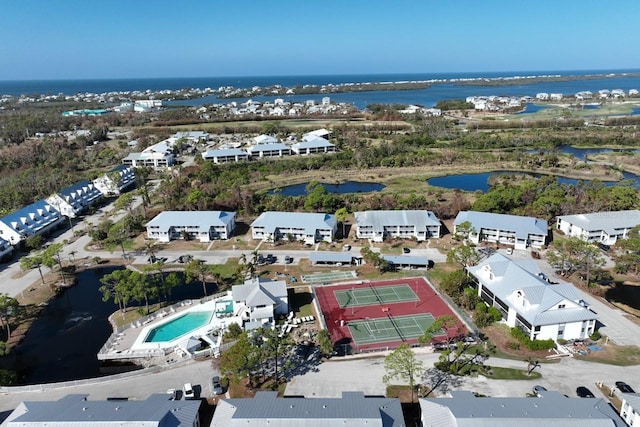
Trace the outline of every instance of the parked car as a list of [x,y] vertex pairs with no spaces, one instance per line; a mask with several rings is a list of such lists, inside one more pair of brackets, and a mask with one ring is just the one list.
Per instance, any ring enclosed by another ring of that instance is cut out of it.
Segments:
[[268,254],[265,259],[265,261],[267,264],[271,264],[275,263],[277,259],[274,255],[270,254]]
[[583,386],[579,386],[578,388],[577,386],[576,392],[577,396],[583,398],[595,398],[595,395],[587,388]]
[[346,244],[346,245],[343,246],[342,250],[345,252],[347,252],[351,250],[351,245]]
[[212,379],[212,390],[215,395],[220,395],[224,393],[224,391],[220,383],[220,379],[219,376],[213,376]]
[[183,391],[185,399],[193,399],[195,396],[194,390],[192,384],[190,383],[185,383],[183,387]]
[[285,263],[285,264],[289,264],[293,262],[293,258],[287,255],[284,259]]
[[507,248],[506,250],[506,254],[508,255],[512,255],[513,253],[513,248]]
[[634,389],[624,382],[622,381],[617,381],[615,384],[616,388],[617,388],[623,393],[635,393]]
[[533,393],[537,396],[540,397],[540,395],[543,391],[544,392],[548,390],[544,387],[540,385],[535,385],[532,389]]
[[411,252],[410,248],[404,247],[403,248],[403,253],[406,254],[410,253]]
[[256,260],[258,265],[263,265],[265,262],[265,260],[263,256],[262,255],[258,255]]
[[179,400],[178,390],[174,389],[175,388],[171,388],[166,391],[167,395],[169,395],[170,400]]

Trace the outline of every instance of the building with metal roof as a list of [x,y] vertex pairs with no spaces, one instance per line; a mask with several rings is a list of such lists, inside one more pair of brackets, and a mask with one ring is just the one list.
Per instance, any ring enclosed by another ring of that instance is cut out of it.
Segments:
[[640,225],[640,210],[623,210],[625,211],[602,212],[583,214],[559,216],[557,220],[556,228],[569,236],[576,236],[588,241],[599,243],[606,245],[612,245],[616,243],[618,239],[623,239],[627,238],[631,229],[636,226]]
[[6,240],[12,245],[16,245],[21,241],[32,235],[43,235],[47,233],[60,225],[63,220],[61,213],[51,205],[44,200],[40,200],[19,210],[13,212],[0,218],[0,237]]
[[522,260],[514,261],[499,253],[495,254],[475,266],[465,267],[478,292],[478,296],[488,305],[496,308],[502,315],[503,320],[511,327],[518,327],[531,339],[551,339],[555,341],[562,339],[585,339],[594,333],[598,314],[589,309],[589,304],[584,300],[571,283],[550,284],[540,272],[533,260]]
[[454,221],[454,234],[458,233],[459,226],[464,223],[470,223],[472,228],[468,238],[477,245],[481,241],[494,242],[512,246],[516,249],[525,249],[529,247],[539,248],[545,245],[547,241],[548,231],[547,221],[532,217],[520,216],[474,211],[460,211]]
[[303,140],[312,139],[316,137],[320,137],[323,138],[328,139],[330,134],[332,132],[324,128],[321,128],[304,134],[303,136]]
[[273,136],[264,134],[262,134],[257,136],[252,139],[253,143],[257,145],[266,144],[278,143],[279,142],[277,138]]
[[349,252],[318,251],[314,251],[309,253],[309,260],[312,265],[324,266],[350,266],[353,262],[353,255]]
[[102,192],[92,183],[82,180],[77,183],[60,190],[46,199],[46,202],[56,208],[61,214],[73,219],[85,211],[91,206],[97,203],[103,196]]
[[302,241],[307,244],[314,244],[319,241],[332,242],[337,230],[337,222],[334,215],[323,213],[283,212],[268,211],[263,213],[251,224],[252,232],[252,238],[267,241],[275,241],[287,238]]
[[237,148],[230,148],[228,149],[224,149],[208,150],[201,154],[203,159],[208,161],[212,161],[217,164],[224,163],[245,161],[249,159],[249,154],[245,151],[241,149]]
[[414,238],[421,242],[432,237],[440,237],[441,229],[441,222],[433,212],[425,210],[369,210],[371,211],[356,212],[354,213],[356,225],[356,234],[357,238],[371,239],[376,242],[382,242],[386,237],[397,238]]
[[427,269],[429,265],[429,258],[421,256],[393,255],[381,255],[382,259],[386,261],[395,269]]
[[11,244],[6,240],[0,237],[0,260],[3,260],[7,258],[12,254],[13,248]]
[[217,211],[163,211],[146,224],[147,232],[147,238],[159,240],[161,242],[168,242],[175,239],[184,238],[186,234],[193,239],[197,239],[201,242],[208,242],[221,239],[225,240],[230,238],[235,228],[235,212]]
[[622,393],[618,396],[622,402],[621,404],[620,415],[625,421],[629,426],[640,425],[640,393]]
[[56,401],[44,401],[22,402],[8,417],[2,424],[2,427],[43,427],[47,426],[70,427],[90,426],[113,427],[139,426],[158,427],[170,426],[175,427],[200,427],[199,412],[201,400],[172,400],[170,395],[164,394],[155,394],[142,401],[122,400],[93,401],[86,399],[88,395],[70,394]]
[[423,427],[533,427],[546,426],[569,427],[622,427],[626,425],[605,398],[568,398],[556,391],[542,391],[539,398],[525,397],[476,397],[471,391],[450,391],[451,397],[420,399]]
[[162,168],[171,166],[174,162],[174,157],[173,150],[176,140],[173,136],[146,148],[141,152],[135,152],[128,155],[122,160],[123,164],[135,167],[147,167]]
[[257,157],[261,158],[270,157],[278,157],[287,156],[291,155],[291,148],[285,144],[280,142],[275,142],[273,143],[263,143],[252,146],[247,149],[248,154],[252,157]]
[[343,392],[342,398],[311,398],[297,397],[277,398],[277,392],[257,392],[254,398],[221,399],[213,416],[212,426],[263,426],[268,425],[272,427],[330,427],[334,426],[373,427],[405,427],[400,400],[396,398],[374,397],[367,397],[361,392]]
[[115,167],[100,177],[93,180],[93,183],[98,190],[106,197],[119,195],[127,189],[135,184],[135,173],[133,167],[123,164]]
[[273,322],[274,318],[279,315],[287,315],[289,312],[288,295],[285,281],[273,281],[267,278],[257,277],[248,280],[242,285],[236,285],[232,287],[232,295],[234,303],[234,309],[235,315],[241,317],[243,322],[250,322],[257,326],[267,323]]
[[318,136],[304,138],[303,141],[292,144],[291,149],[293,152],[299,155],[307,155],[319,153],[327,153],[336,151],[336,146],[330,142],[326,139]]

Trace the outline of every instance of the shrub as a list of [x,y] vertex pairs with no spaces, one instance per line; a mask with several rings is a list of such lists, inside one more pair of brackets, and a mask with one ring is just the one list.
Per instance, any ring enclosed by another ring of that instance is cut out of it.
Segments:
[[518,342],[508,342],[507,344],[507,348],[514,350],[519,350],[520,348],[520,343]]
[[534,351],[539,350],[543,350],[555,348],[555,343],[552,339],[542,340],[531,340],[523,331],[516,327],[512,327],[511,330],[511,335],[515,338],[521,343],[530,350]]
[[591,336],[590,334],[590,339],[593,341],[598,341],[602,336],[600,332],[596,330]]

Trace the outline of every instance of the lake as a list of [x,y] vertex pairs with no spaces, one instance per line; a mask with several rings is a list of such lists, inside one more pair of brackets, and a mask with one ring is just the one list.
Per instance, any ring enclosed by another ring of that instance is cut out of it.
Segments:
[[[100,277],[122,267],[107,267],[83,271],[77,274],[77,284],[65,291],[62,295],[51,299],[39,318],[32,325],[25,338],[17,347],[11,355],[0,358],[0,368],[14,368],[19,374],[19,384],[36,384],[97,377],[123,371],[137,369],[135,365],[105,365],[95,356],[113,331],[107,317],[119,308],[111,301],[103,302],[100,290]],[[177,300],[202,297],[202,286],[198,281],[191,284],[179,286],[173,290],[172,297]],[[211,284],[207,286],[209,295],[215,291],[215,285]]]
[[[341,194],[352,193],[367,193],[380,191],[386,187],[379,183],[366,182],[344,181],[346,182],[336,184],[320,183],[329,193]],[[300,184],[292,185],[270,190],[267,194],[280,194],[284,196],[302,196],[307,195],[306,188],[309,183],[304,183]]]
[[[429,185],[439,187],[450,189],[458,189],[464,191],[472,192],[479,191],[486,192],[490,189],[489,181],[490,177],[498,175],[508,175],[523,174],[522,172],[512,171],[496,171],[491,172],[467,174],[451,175],[431,178],[426,181]],[[575,185],[580,180],[563,177],[557,177],[557,183],[562,184]],[[539,178],[544,176],[543,174],[525,173],[527,175]],[[613,182],[608,182],[604,185],[611,185],[616,184]]]

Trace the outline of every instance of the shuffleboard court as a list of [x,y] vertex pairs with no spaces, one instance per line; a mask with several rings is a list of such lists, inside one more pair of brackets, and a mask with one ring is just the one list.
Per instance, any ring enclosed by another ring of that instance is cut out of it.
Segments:
[[405,341],[411,339],[415,339],[423,335],[425,330],[435,321],[434,316],[428,313],[406,316],[402,316],[357,320],[348,322],[348,327],[355,344],[358,345],[394,341]]
[[410,302],[419,300],[418,296],[411,288],[409,284],[395,284],[388,286],[377,286],[377,287],[357,285],[350,289],[335,290],[334,293],[336,300],[341,308],[366,306],[378,304],[384,304]]
[[308,275],[302,275],[301,279],[303,283],[328,283],[334,281],[348,280],[356,277],[356,271],[336,271],[332,272],[319,273]]

